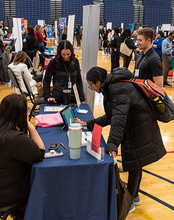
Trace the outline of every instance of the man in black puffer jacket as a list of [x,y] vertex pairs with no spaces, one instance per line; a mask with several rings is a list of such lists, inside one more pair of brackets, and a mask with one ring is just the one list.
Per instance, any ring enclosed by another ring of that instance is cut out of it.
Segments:
[[149,105],[142,95],[131,82],[121,81],[119,80],[127,80],[132,78],[132,73],[126,68],[117,68],[107,77],[107,71],[98,67],[94,67],[88,71],[86,78],[90,88],[95,91],[104,94],[104,103],[105,115],[96,119],[93,119],[87,122],[83,122],[78,119],[74,120],[85,126],[87,125],[88,129],[92,129],[95,123],[103,127],[108,125],[112,125],[110,131],[106,147],[106,151],[111,156],[115,157],[119,146],[121,143],[122,162],[124,171],[129,171],[129,178],[127,187],[130,193],[134,198],[138,197],[138,193],[142,175],[142,167],[157,161],[166,154],[159,128],[158,123],[151,115],[151,110]]

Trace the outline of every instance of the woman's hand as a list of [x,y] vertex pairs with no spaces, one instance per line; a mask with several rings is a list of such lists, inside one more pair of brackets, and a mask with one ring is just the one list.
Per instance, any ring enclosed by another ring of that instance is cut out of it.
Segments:
[[72,122],[78,123],[82,125],[83,126],[87,126],[87,123],[80,120],[81,119],[75,118],[75,120],[74,118]]
[[48,98],[47,101],[50,102],[57,103],[55,99],[56,98]]
[[117,153],[116,151],[109,151],[109,156],[112,156],[114,159],[116,157]]

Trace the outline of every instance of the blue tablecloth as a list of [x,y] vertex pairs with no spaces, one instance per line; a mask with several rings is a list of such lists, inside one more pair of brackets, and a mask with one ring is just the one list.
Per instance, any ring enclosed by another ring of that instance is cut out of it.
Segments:
[[[77,160],[71,160],[69,151],[67,134],[65,130],[62,130],[62,126],[57,126],[55,127],[44,128],[38,127],[37,130],[44,142],[47,151],[50,144],[53,143],[58,143],[59,145],[59,149],[63,151],[64,156],[45,159],[41,162],[33,164],[31,176],[31,190],[28,202],[24,220],[117,220],[116,199],[116,191],[113,159],[106,154],[103,162],[99,162],[92,156],[86,152],[86,147],[81,147],[81,157]],[[94,117],[93,116],[87,104],[82,104],[81,108],[88,110],[88,114],[79,114],[78,116],[81,120],[86,121]],[[44,105],[41,105],[40,109],[40,113],[44,113]],[[60,146],[60,141],[68,148],[66,150]],[[101,146],[105,146],[105,143],[102,137]]]

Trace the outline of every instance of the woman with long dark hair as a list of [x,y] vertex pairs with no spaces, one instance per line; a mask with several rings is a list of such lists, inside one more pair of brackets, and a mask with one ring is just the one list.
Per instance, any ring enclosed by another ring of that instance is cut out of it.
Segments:
[[[133,53],[133,50],[137,48],[134,44],[133,40],[131,38],[131,30],[128,28],[126,28],[121,35],[120,38],[121,39],[120,42],[121,43],[125,41],[125,43],[130,50],[131,48]],[[132,54],[131,52],[130,56],[128,56],[124,54],[123,55],[123,67],[124,67],[128,68],[131,60],[132,58]]]
[[36,55],[36,53],[38,49],[38,42],[37,38],[34,33],[34,28],[30,26],[28,26],[26,31],[27,35],[26,36],[23,40],[23,51],[25,51],[30,58],[32,62],[33,60],[33,59]]
[[[57,54],[54,59],[52,59],[48,65],[45,75],[43,83],[43,87],[44,97],[46,101],[50,101],[55,103],[60,102],[58,103],[63,103],[63,90],[68,89],[72,90],[71,91],[71,102],[75,104],[76,101],[72,86],[76,83],[77,88],[81,102],[84,102],[85,98],[84,96],[83,87],[80,70],[79,63],[77,58],[75,58],[74,49],[71,43],[67,40],[62,40],[59,44],[57,48]],[[53,76],[53,90],[51,95],[50,91],[50,85],[51,79]]]
[[0,56],[4,53],[5,47],[5,45],[4,45],[2,40],[0,38]]
[[44,157],[45,149],[44,145],[40,137],[35,129],[31,123],[27,119],[28,108],[27,103],[26,97],[24,95],[14,94],[7,95],[2,101],[0,107],[0,181],[0,208],[8,206],[12,206],[17,204],[23,202],[27,204],[30,188],[30,184],[31,164],[35,162],[41,161]]

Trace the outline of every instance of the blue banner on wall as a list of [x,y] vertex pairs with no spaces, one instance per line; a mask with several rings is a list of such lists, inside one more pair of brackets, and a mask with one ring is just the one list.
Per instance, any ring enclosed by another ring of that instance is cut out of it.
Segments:
[[66,25],[66,18],[59,18],[59,43],[62,39],[62,32],[64,28]]

